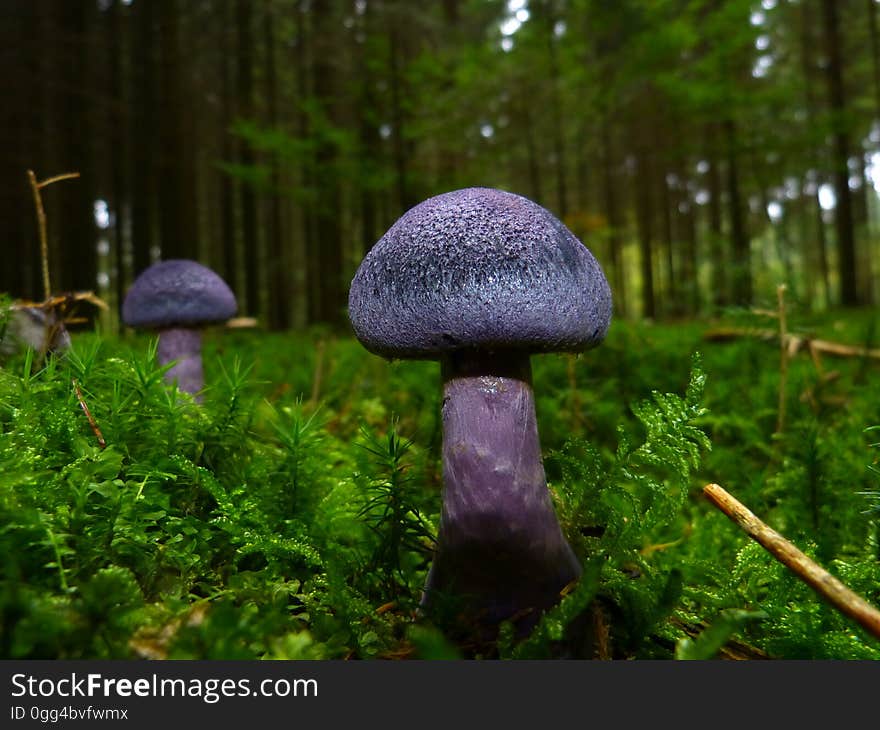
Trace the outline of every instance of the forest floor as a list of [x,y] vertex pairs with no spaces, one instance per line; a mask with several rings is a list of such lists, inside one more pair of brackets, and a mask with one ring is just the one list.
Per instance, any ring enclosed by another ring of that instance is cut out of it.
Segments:
[[[880,605],[880,487],[871,427],[880,425],[880,361],[869,352],[880,340],[874,311],[787,314],[788,351],[782,356],[778,318],[766,313],[728,311],[717,319],[658,324],[614,321],[605,343],[586,354],[533,357],[538,421],[548,481],[562,526],[584,567],[584,577],[524,641],[505,629],[489,644],[462,643],[417,612],[440,512],[440,374],[433,362],[387,362],[366,352],[355,340],[319,329],[292,334],[213,330],[205,338],[206,391],[201,405],[167,387],[155,362],[155,343],[145,336],[116,339],[75,332],[72,352],[40,364],[21,354],[0,372],[0,658],[320,658],[555,657],[644,658],[880,658],[880,641],[830,606],[706,500],[701,487],[716,482],[873,605]],[[845,352],[808,347],[811,339],[844,345]]]

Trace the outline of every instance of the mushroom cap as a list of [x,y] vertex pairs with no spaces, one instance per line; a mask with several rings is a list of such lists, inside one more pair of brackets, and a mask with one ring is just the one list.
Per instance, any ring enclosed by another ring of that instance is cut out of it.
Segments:
[[549,211],[523,196],[490,188],[468,188],[431,197],[406,212],[369,251],[353,278],[349,295],[349,316],[356,336],[369,351],[390,358],[437,359],[452,351],[474,349],[538,352],[581,351],[600,343],[608,329],[612,312],[611,291],[603,271],[591,252]]
[[224,321],[234,316],[237,310],[237,304],[234,294],[225,282],[215,272],[198,262],[182,259],[169,259],[151,265],[138,276],[130,288],[123,303],[122,314],[124,322],[129,326],[143,328],[164,328],[176,326],[189,326],[194,327]]

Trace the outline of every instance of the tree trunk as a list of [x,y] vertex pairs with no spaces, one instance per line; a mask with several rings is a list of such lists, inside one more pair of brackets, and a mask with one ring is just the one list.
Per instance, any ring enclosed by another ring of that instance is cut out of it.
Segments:
[[[232,15],[231,0],[222,0],[220,11],[223,21],[221,26],[220,99],[221,133],[220,154],[223,161],[233,161],[234,153],[229,127],[233,121],[235,113],[231,62],[230,58],[233,54],[233,47],[230,29]],[[240,292],[238,272],[238,253],[236,243],[236,226],[237,214],[235,188],[232,178],[226,173],[220,176],[219,207],[219,214],[221,222],[220,232],[224,277],[228,285],[236,292]]]
[[[678,287],[676,274],[674,234],[673,229],[673,209],[676,205],[667,179],[663,169],[657,166],[653,182],[654,186],[660,190],[661,218],[661,233],[666,272],[665,273],[666,286],[661,295],[666,304],[662,309],[666,315],[680,315],[683,311],[683,304]],[[663,149],[658,145],[657,149]]]
[[710,302],[716,308],[725,307],[729,302],[727,268],[724,263],[726,258],[723,245],[722,185],[720,166],[720,156],[717,149],[718,139],[718,128],[716,123],[710,123],[707,127],[707,135],[706,152],[708,165],[707,176],[708,196],[708,221],[710,258],[712,263],[711,272],[711,287]]
[[540,153],[534,127],[534,120],[531,112],[529,100],[522,99],[520,105],[525,131],[525,138],[530,196],[536,201],[541,201],[543,197],[543,190],[539,160]]
[[741,195],[739,177],[739,157],[736,125],[731,118],[723,121],[723,128],[726,147],[726,159],[728,210],[732,251],[732,290],[734,304],[747,306],[752,303],[752,286],[750,240],[745,226],[745,219]]
[[[61,201],[59,218],[50,222],[60,233],[60,273],[54,288],[59,291],[95,290],[96,286],[97,262],[96,241],[92,191],[98,189],[96,177],[92,105],[87,103],[94,77],[90,54],[94,47],[91,35],[93,4],[64,3],[59,6],[60,42],[71,50],[61,61],[62,92],[60,108],[61,140],[59,163],[62,169],[55,171],[43,171],[43,176],[60,172],[78,171],[81,177],[44,189],[44,195],[55,196]],[[80,312],[86,317],[95,313],[92,308]]]
[[835,227],[837,238],[839,261],[840,302],[845,306],[855,306],[863,302],[858,286],[856,266],[856,251],[852,199],[848,182],[849,178],[848,161],[850,153],[850,141],[844,117],[846,110],[846,102],[843,78],[843,55],[839,24],[837,0],[822,0],[826,51],[828,60],[826,71],[829,105],[832,115],[833,130],[832,155],[833,182],[836,196]]
[[[818,113],[818,104],[814,90],[815,70],[814,59],[815,43],[813,37],[813,31],[815,24],[812,12],[812,3],[806,2],[801,4],[800,22],[801,26],[800,53],[801,68],[804,79],[804,97],[807,113],[808,129],[815,129]],[[826,229],[818,192],[821,179],[815,179],[816,191],[810,198],[815,225],[816,258],[824,308],[829,308],[832,300]],[[808,156],[817,172],[822,166],[815,148],[812,148]]]
[[550,85],[550,113],[552,125],[552,139],[557,198],[557,215],[564,219],[568,211],[568,201],[564,131],[564,114],[559,86],[561,76],[555,34],[555,27],[556,19],[551,12],[547,18],[546,28],[547,32],[547,49],[549,65],[549,77],[547,81]]
[[398,208],[401,214],[411,207],[409,201],[407,163],[404,135],[404,116],[401,105],[403,93],[401,89],[402,82],[400,69],[398,32],[393,24],[389,36],[389,75],[391,91],[391,117],[393,153],[395,177],[395,185]]
[[653,254],[653,220],[654,214],[652,196],[651,170],[652,166],[648,156],[648,150],[642,147],[636,150],[636,178],[634,182],[636,199],[636,214],[639,240],[641,279],[642,283],[642,313],[645,318],[652,319],[656,316],[654,289]]
[[620,213],[616,187],[617,181],[614,172],[614,147],[609,111],[602,114],[600,134],[602,143],[601,161],[603,181],[603,203],[608,232],[608,246],[614,284],[615,310],[625,316],[627,309],[626,288],[626,278],[623,266],[622,247],[622,217]]
[[[312,252],[316,257],[318,295],[315,321],[339,325],[343,319],[346,289],[343,282],[341,226],[341,203],[340,182],[337,170],[337,148],[325,132],[319,135],[315,157],[315,168],[317,200],[316,205],[316,250]],[[311,7],[319,46],[315,52],[312,70],[315,99],[330,125],[337,124],[337,81],[333,61],[336,56],[331,51],[337,39],[338,19],[333,12],[333,5],[327,0],[315,0]]]
[[878,31],[877,6],[876,0],[866,0],[868,20],[868,28],[870,44],[873,89],[874,101],[874,113],[876,122],[880,124],[880,31]]
[[[321,289],[320,272],[318,264],[318,206],[321,202],[317,174],[317,165],[314,152],[310,149],[304,153],[300,174],[300,187],[306,195],[306,204],[302,206],[300,260],[298,279],[302,286],[302,325],[321,321],[320,301]],[[314,77],[312,57],[320,54],[320,49],[313,54],[310,42],[314,37],[313,27],[315,19],[308,2],[300,2],[298,6],[298,20],[296,28],[295,63],[298,96],[303,99],[312,99],[314,92]],[[314,134],[312,122],[305,105],[299,105],[296,119],[297,125],[297,134],[300,139],[311,139]]]
[[187,95],[184,90],[188,65],[181,62],[180,39],[181,9],[176,0],[162,0],[156,4],[160,14],[159,31],[159,49],[161,58],[159,66],[161,94],[157,101],[163,112],[159,117],[159,184],[158,188],[160,244],[163,258],[194,258],[197,248],[197,211],[193,208],[187,211],[187,204],[193,205],[191,189],[194,185],[192,159],[193,143],[184,120],[187,113]]
[[[242,241],[243,245],[242,258],[245,278],[241,309],[254,316],[259,316],[262,310],[259,273],[262,261],[258,227],[256,193],[249,183],[243,183],[240,188],[241,206]],[[236,94],[239,104],[239,117],[248,120],[254,119],[254,91],[253,72],[254,62],[252,16],[252,4],[250,0],[236,0],[236,22],[238,41],[236,84]],[[241,139],[238,146],[238,159],[240,164],[246,167],[255,166],[256,159],[249,142]]]
[[155,86],[155,41],[154,14],[155,4],[151,2],[137,2],[132,5],[132,27],[135,33],[132,45],[133,99],[133,114],[131,156],[131,206],[133,253],[133,268],[136,276],[151,264],[151,250],[154,244],[154,211],[156,191],[155,164],[157,145],[156,141],[157,119],[157,98]]
[[125,40],[128,36],[128,24],[124,16],[128,11],[117,2],[110,7],[109,37],[110,89],[112,102],[106,122],[110,141],[111,191],[109,205],[114,215],[112,234],[113,238],[113,268],[111,272],[111,282],[114,292],[116,311],[118,312],[132,278],[130,252],[127,248],[128,236],[127,226],[130,201],[128,194],[130,185],[128,160],[130,153],[130,116],[128,110],[131,97],[127,90],[129,86],[125,73]]
[[39,34],[32,31],[51,10],[47,3],[34,3],[28,0],[10,0],[0,4],[0,47],[17,51],[7,56],[7,65],[0,79],[0,92],[6,98],[19,100],[17,104],[7,103],[0,106],[0,131],[8,142],[3,156],[7,174],[0,176],[0,245],[6,253],[6,262],[0,269],[0,291],[13,297],[41,298],[38,270],[39,252],[35,212],[26,174],[27,169],[36,169],[42,162],[37,156],[45,139],[42,134],[37,137],[39,125],[47,119],[43,102],[51,97],[44,77],[37,85],[24,74],[25,64],[40,59],[41,64],[45,62],[46,47],[41,45]]
[[358,116],[359,154],[360,175],[359,182],[361,233],[358,260],[375,244],[379,235],[379,209],[380,203],[375,181],[383,164],[383,155],[378,120],[381,111],[374,91],[378,80],[372,70],[366,40],[375,30],[373,5],[367,3],[362,16],[362,41],[358,44],[359,106],[361,112]]
[[694,204],[689,193],[690,187],[690,177],[689,166],[685,151],[679,146],[675,154],[674,167],[677,180],[677,191],[672,200],[673,215],[675,226],[675,238],[682,244],[682,250],[678,258],[679,282],[679,294],[682,300],[682,311],[692,315],[698,312],[701,305],[700,288],[698,278],[698,234],[695,216]]
[[[286,253],[284,245],[281,205],[281,180],[280,167],[277,153],[272,152],[269,162],[270,170],[270,190],[268,200],[269,215],[266,224],[270,266],[267,271],[269,278],[269,304],[268,321],[270,328],[284,330],[290,326],[290,305],[292,298]],[[277,20],[270,7],[264,7],[263,12],[263,39],[266,56],[265,62],[266,72],[265,89],[269,125],[273,128],[279,128],[278,97],[278,84],[276,64],[276,49],[275,24]]]

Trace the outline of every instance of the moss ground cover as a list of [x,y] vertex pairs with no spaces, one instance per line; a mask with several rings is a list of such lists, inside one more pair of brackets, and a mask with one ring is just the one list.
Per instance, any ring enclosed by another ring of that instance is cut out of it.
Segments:
[[[581,356],[545,356],[533,358],[537,410],[548,480],[565,533],[585,566],[583,578],[524,640],[505,631],[491,644],[467,643],[441,631],[417,612],[440,512],[440,373],[435,362],[385,362],[367,353],[353,338],[319,330],[290,335],[248,331],[208,333],[203,349],[207,388],[202,404],[166,386],[155,360],[155,341],[143,336],[118,339],[78,332],[66,357],[39,362],[24,352],[0,368],[0,656],[7,658],[541,658],[549,657],[680,658],[719,656],[794,658],[880,658],[880,643],[824,603],[703,499],[699,490],[708,480],[722,484],[761,517],[874,604],[880,604],[879,480],[873,466],[880,397],[879,362],[860,357],[811,359],[805,352],[791,355],[785,388],[786,420],[778,431],[779,347],[751,336],[723,343],[705,341],[703,332],[718,325],[774,328],[774,321],[731,311],[719,321],[656,325],[614,322],[604,345]],[[857,346],[874,344],[872,313],[830,313],[814,319],[794,312],[789,329]],[[74,381],[107,447],[102,447],[81,406]]]

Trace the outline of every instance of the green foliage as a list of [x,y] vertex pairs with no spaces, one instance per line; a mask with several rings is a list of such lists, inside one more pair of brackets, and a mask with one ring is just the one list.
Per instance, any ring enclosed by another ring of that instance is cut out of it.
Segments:
[[[779,352],[759,341],[719,345],[699,342],[699,328],[616,324],[602,349],[582,355],[534,358],[535,389],[548,478],[562,526],[584,566],[584,575],[524,639],[504,625],[494,649],[459,646],[421,618],[418,608],[440,511],[440,395],[436,363],[383,363],[353,341],[320,333],[282,336],[230,333],[205,339],[206,391],[201,405],[166,384],[155,359],[155,340],[126,343],[79,334],[72,351],[35,367],[32,351],[13,357],[0,374],[0,656],[15,658],[457,658],[473,656],[531,659],[562,657],[705,658],[736,650],[787,658],[880,658],[879,643],[815,596],[812,591],[699,497],[702,483],[717,481],[872,603],[880,603],[877,492],[871,438],[879,390],[859,362],[843,363],[840,378],[828,382],[807,358],[790,362],[787,430],[774,436]],[[318,337],[324,347],[320,398],[312,396]],[[78,400],[74,380],[105,442],[103,449]],[[686,351],[694,353],[687,378]]]
[[406,456],[413,442],[399,437],[394,421],[381,441],[366,429],[362,429],[362,447],[374,460],[376,468],[355,476],[361,483],[365,501],[358,514],[374,534],[376,541],[367,566],[368,570],[377,577],[381,589],[390,597],[395,597],[404,589],[408,588],[408,578],[418,566],[411,563],[413,558],[425,563],[433,546],[435,530],[418,506],[420,489],[407,472]]
[[[681,575],[676,571],[665,571],[650,559],[652,550],[645,540],[663,540],[671,529],[682,529],[677,523],[687,497],[690,474],[700,466],[701,451],[711,448],[708,439],[696,424],[706,412],[702,402],[706,379],[699,355],[694,355],[690,377],[684,398],[672,393],[652,392],[651,398],[633,405],[632,410],[642,433],[642,442],[636,445],[624,427],[618,429],[618,444],[615,452],[604,454],[589,443],[572,439],[553,457],[561,471],[562,481],[558,488],[560,518],[579,554],[602,565],[597,592],[626,616],[616,642],[634,652],[651,640],[650,633],[673,610],[681,591]],[[561,604],[574,600],[572,595]]]

